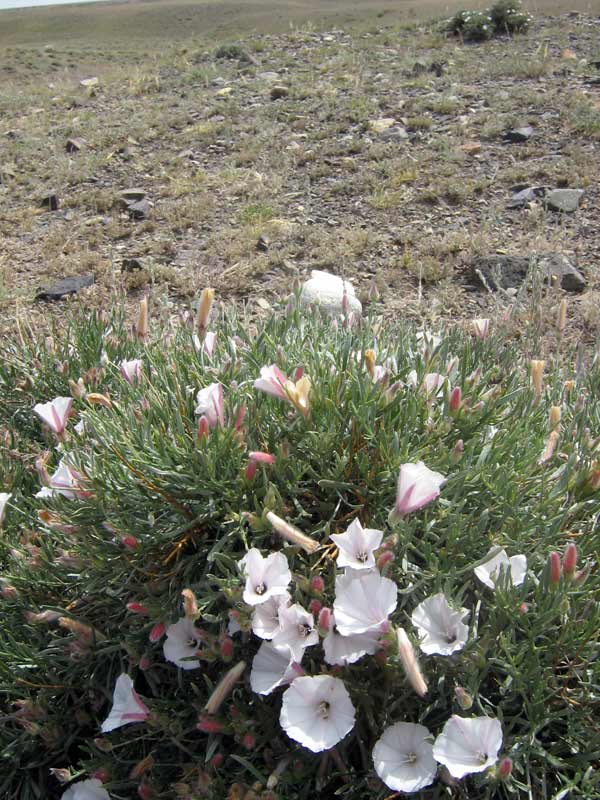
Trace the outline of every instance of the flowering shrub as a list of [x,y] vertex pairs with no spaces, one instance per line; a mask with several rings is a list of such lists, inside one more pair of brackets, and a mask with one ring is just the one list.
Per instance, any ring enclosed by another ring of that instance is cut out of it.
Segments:
[[598,576],[593,559],[600,469],[592,431],[600,421],[599,368],[575,381],[538,361],[522,365],[487,320],[437,336],[369,321],[353,325],[303,316],[297,306],[257,327],[229,313],[207,328],[212,297],[203,296],[200,320],[153,327],[145,306],[133,331],[118,314],[73,320],[63,336],[6,346],[1,360],[0,541],[1,646],[0,797],[10,799],[235,798],[387,797],[397,791],[443,798],[454,785],[465,798],[559,795],[570,788],[587,798],[600,798],[597,786]]
[[465,41],[482,41],[491,39],[495,35],[502,35],[508,33],[523,33],[527,31],[533,22],[533,16],[523,11],[520,0],[499,0],[489,10],[484,12],[460,10],[448,21],[447,30],[452,34],[462,36]]
[[521,33],[527,31],[533,21],[533,16],[523,10],[521,0],[498,0],[490,9],[490,14],[495,26],[496,32],[500,34],[513,33]]

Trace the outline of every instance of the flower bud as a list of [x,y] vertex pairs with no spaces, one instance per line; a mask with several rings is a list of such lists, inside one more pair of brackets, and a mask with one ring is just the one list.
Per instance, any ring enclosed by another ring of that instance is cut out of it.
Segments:
[[209,760],[209,766],[213,769],[217,769],[223,765],[224,761],[224,755],[221,753],[217,753]]
[[550,586],[557,586],[560,581],[561,577],[561,562],[560,557],[558,553],[552,550],[549,557],[550,581]]
[[418,663],[415,651],[404,629],[399,627],[397,631],[398,653],[407,678],[414,691],[422,698],[427,694],[428,688],[421,671]]
[[209,433],[210,427],[209,422],[206,416],[202,415],[198,420],[197,435],[197,439],[201,440],[207,437]]
[[456,443],[452,451],[451,456],[451,461],[454,465],[461,459],[464,451],[464,443],[462,439],[459,439]]
[[63,768],[50,768],[49,771],[54,778],[62,784],[67,782],[71,780],[72,778],[71,772],[67,769]]
[[376,357],[375,353],[373,349],[367,349],[364,353],[365,366],[369,375],[373,378],[375,374],[375,365]]
[[503,757],[498,766],[498,778],[503,781],[507,781],[512,772],[513,766],[512,760],[508,757]]
[[181,594],[183,598],[184,612],[185,616],[193,621],[197,620],[200,615],[195,595],[192,590],[187,588],[182,590]]
[[246,666],[245,661],[241,661],[230,669],[221,680],[210,696],[204,708],[205,712],[210,715],[216,714],[222,703],[230,693],[235,685],[242,675]]
[[318,616],[320,612],[322,607],[322,603],[318,599],[314,598],[310,601],[308,609],[313,616]]
[[379,555],[377,559],[376,564],[378,569],[383,572],[383,571],[387,565],[394,561],[395,557],[394,553],[391,550],[387,549]]
[[552,406],[549,413],[549,426],[551,430],[556,429],[560,423],[561,419],[561,410],[560,406]]
[[223,723],[211,716],[204,715],[199,718],[196,728],[201,731],[209,734],[222,732],[223,728]]
[[135,765],[132,769],[129,774],[129,779],[134,780],[140,778],[142,775],[153,767],[155,762],[153,756],[150,754],[143,759]]
[[458,704],[463,710],[467,710],[471,708],[473,704],[473,700],[470,694],[466,692],[464,688],[460,686],[456,686],[454,690],[455,698]]
[[149,637],[150,642],[155,643],[161,639],[164,634],[166,627],[164,623],[160,622],[153,626],[150,632]]
[[323,578],[319,575],[312,577],[310,584],[310,588],[312,593],[319,596],[322,594],[325,588],[325,583]]
[[86,400],[92,405],[99,405],[106,408],[111,409],[113,408],[112,402],[109,397],[103,394],[94,392],[95,393],[88,393],[86,396]]
[[292,544],[300,546],[303,550],[309,554],[313,553],[320,547],[317,541],[306,535],[296,527],[286,522],[271,511],[266,514],[267,521],[269,521],[277,533],[284,539]]
[[254,734],[248,732],[243,736],[242,743],[243,746],[246,750],[251,751],[255,748],[256,744],[256,738]]
[[319,613],[318,622],[318,627],[320,632],[329,632],[331,625],[331,609],[327,607],[322,607]]
[[143,655],[140,659],[139,664],[139,668],[143,671],[149,670],[152,664],[150,657],[146,655]]
[[519,614],[523,616],[524,615],[529,612],[529,607],[527,603],[521,603],[519,607]]
[[121,538],[121,542],[123,546],[130,550],[136,550],[139,546],[139,540],[135,537],[131,535],[126,535]]
[[575,387],[575,381],[573,380],[566,380],[563,385],[566,394],[570,394],[573,390]]
[[229,661],[232,659],[234,651],[234,644],[231,638],[227,637],[221,642],[219,647],[220,651],[221,658],[225,661]]
[[206,329],[210,315],[215,294],[215,290],[212,288],[204,288],[201,293],[198,306],[197,325],[198,332],[202,334]]
[[577,546],[573,543],[569,543],[566,548],[563,556],[562,567],[562,572],[565,578],[569,580],[573,579],[575,575],[577,563]]
[[452,391],[450,396],[449,407],[450,413],[454,414],[458,412],[461,406],[462,394],[461,388],[457,386]]
[[490,320],[486,318],[481,318],[472,320],[472,328],[473,334],[480,339],[484,339],[489,335]]
[[68,381],[71,393],[74,398],[79,399],[85,396],[86,388],[83,379],[80,377],[76,383],[72,378]]
[[543,389],[543,376],[545,364],[545,360],[540,360],[532,359],[530,363],[531,375],[531,381],[536,403],[540,399]]
[[559,432],[556,430],[552,430],[549,435],[543,452],[539,459],[539,463],[543,464],[550,460],[554,454],[557,445],[559,440]]
[[148,299],[146,295],[140,302],[139,305],[138,318],[135,331],[138,339],[144,341],[148,334]]
[[585,582],[590,574],[591,568],[592,567],[588,566],[576,572],[573,579],[575,584],[578,586],[582,586]]
[[138,786],[137,793],[141,800],[151,800],[152,797],[154,797],[154,791],[147,783],[143,783]]
[[134,614],[147,615],[149,614],[149,610],[139,602],[131,602],[126,604],[127,610]]

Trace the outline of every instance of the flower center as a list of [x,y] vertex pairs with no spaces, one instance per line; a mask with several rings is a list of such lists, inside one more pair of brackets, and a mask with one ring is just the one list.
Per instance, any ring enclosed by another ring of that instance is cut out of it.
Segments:
[[456,632],[447,632],[445,636],[446,641],[449,645],[450,644],[454,643],[457,639],[457,637]]
[[417,754],[413,752],[410,752],[406,754],[406,759],[408,763],[412,764],[416,763],[417,759]]
[[311,632],[312,630],[311,628],[308,624],[304,623],[300,623],[297,628],[299,636],[303,638],[307,637]]
[[330,706],[329,702],[325,701],[321,701],[319,704],[318,709],[320,716],[324,719],[328,719],[329,716]]
[[480,750],[477,754],[477,758],[478,758],[481,764],[487,763],[486,762],[488,757],[486,756],[488,755],[481,751]]
[[368,555],[366,552],[362,551],[356,554],[356,559],[361,563],[366,563],[368,559]]
[[267,588],[264,582],[259,584],[255,587],[255,592],[258,596],[262,595],[266,592]]

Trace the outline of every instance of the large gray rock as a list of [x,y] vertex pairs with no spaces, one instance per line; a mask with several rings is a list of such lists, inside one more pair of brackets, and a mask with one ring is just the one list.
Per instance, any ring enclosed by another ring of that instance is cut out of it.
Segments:
[[579,206],[580,201],[584,193],[582,189],[572,189],[564,188],[553,190],[547,193],[545,198],[545,202],[548,209],[555,211],[567,213],[574,213]]
[[[300,301],[305,308],[319,307],[326,314],[333,317],[341,315],[346,311],[359,315],[362,315],[362,306],[355,294],[354,288],[350,282],[328,272],[313,270],[310,279],[303,284],[300,297]],[[346,302],[348,308],[343,308]]]

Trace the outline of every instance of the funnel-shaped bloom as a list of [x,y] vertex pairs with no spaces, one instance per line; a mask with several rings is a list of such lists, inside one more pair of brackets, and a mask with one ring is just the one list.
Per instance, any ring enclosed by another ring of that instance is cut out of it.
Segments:
[[104,733],[109,732],[124,725],[135,722],[141,722],[145,721],[149,714],[149,710],[139,697],[133,686],[133,682],[129,676],[123,673],[119,677],[116,681],[113,698],[113,705],[108,717],[102,724],[101,729]]
[[77,782],[67,789],[62,795],[61,800],[110,800],[110,795],[103,787],[101,781],[97,779],[91,779]]
[[273,637],[272,642],[275,647],[279,648],[283,647],[290,650],[294,661],[299,663],[302,659],[304,648],[317,644],[319,640],[319,636],[314,626],[314,617],[297,603],[289,606],[280,608],[279,613],[280,629]]
[[279,616],[280,610],[290,605],[291,598],[289,592],[285,591],[285,593],[278,595],[274,595],[264,602],[254,607],[254,611],[252,617],[252,630],[254,634],[260,638],[268,640],[272,639],[280,629],[280,623]]
[[250,677],[250,683],[252,690],[258,694],[267,695],[273,692],[278,687],[289,683],[298,677],[298,667],[295,663],[289,648],[276,648],[269,642],[263,642],[253,659]]
[[58,397],[50,402],[43,404],[37,403],[33,409],[34,413],[59,437],[64,433],[72,406],[73,400],[71,397]]
[[435,759],[446,767],[452,776],[459,779],[468,774],[482,772],[494,764],[497,760],[499,751],[502,745],[502,730],[500,722],[496,718],[482,717],[464,718],[454,714],[446,723],[441,734],[437,738],[433,746],[433,754]]
[[333,665],[345,665],[354,663],[367,654],[372,655],[378,650],[380,633],[376,631],[368,631],[364,633],[345,636],[341,635],[335,623],[335,616],[331,614],[329,629],[323,641],[324,659],[326,663]]
[[496,555],[491,555],[496,548],[491,548],[488,554],[489,558],[482,564],[475,568],[474,572],[478,579],[491,589],[495,589],[501,569],[508,573],[511,583],[515,586],[521,585],[524,581],[527,570],[527,561],[526,556],[522,555],[513,556],[509,558],[505,550],[501,549]]
[[452,609],[442,592],[428,598],[418,605],[413,612],[411,619],[418,631],[420,638],[420,649],[427,654],[449,655],[463,648],[468,638],[469,627],[462,621],[469,614],[468,610],[463,608],[459,611]]
[[397,487],[397,493],[395,509],[398,514],[403,515],[416,511],[436,499],[440,493],[440,488],[446,481],[446,477],[439,473],[431,470],[420,460],[416,463],[401,464]]
[[309,403],[309,395],[312,387],[310,378],[304,375],[295,382],[287,378],[277,366],[274,364],[268,367],[261,367],[260,376],[254,383],[254,388],[292,404],[302,416],[308,416],[310,408]]
[[37,498],[41,498],[52,497],[56,495],[61,495],[69,499],[74,499],[87,496],[87,493],[80,487],[81,476],[75,469],[69,466],[64,458],[60,460],[56,470],[49,480],[49,486],[45,486],[35,494]]
[[315,753],[330,749],[345,737],[353,729],[355,718],[355,711],[347,690],[341,680],[327,675],[320,675],[315,677],[306,676],[298,677],[284,693],[280,717],[280,724],[289,737]]
[[195,414],[200,415],[206,419],[210,428],[214,428],[218,424],[224,428],[223,397],[223,391],[222,384],[218,383],[214,383],[203,389],[199,390],[196,397],[196,403]]
[[166,660],[185,670],[192,670],[200,667],[197,655],[202,639],[202,633],[194,625],[193,620],[183,616],[178,622],[166,627],[166,639],[163,645],[163,652]]
[[334,603],[334,612],[337,629],[342,635],[347,636],[373,631],[380,631],[397,605],[397,586],[392,580],[383,577],[377,572],[359,572],[348,569],[345,574],[336,577],[336,595]]
[[383,532],[376,529],[364,529],[357,517],[343,534],[332,534],[331,538],[337,546],[339,551],[336,561],[338,567],[349,567],[356,570],[363,570],[375,567],[374,551],[380,546],[383,536]]
[[258,549],[252,548],[237,564],[246,578],[246,584],[243,595],[244,602],[254,606],[265,602],[275,595],[287,595],[287,588],[292,578],[286,557],[283,553],[275,552],[264,558]]
[[425,726],[411,723],[398,722],[385,730],[382,736],[376,743],[373,750],[373,760],[376,772],[381,779],[390,789],[407,793],[417,792],[433,783],[437,770],[437,763],[433,756],[433,749],[430,732]]
[[119,365],[119,369],[123,377],[128,383],[133,385],[135,383],[141,378],[142,370],[142,359],[134,359],[130,360],[121,361]]

